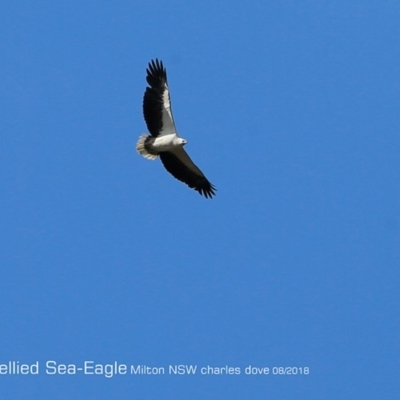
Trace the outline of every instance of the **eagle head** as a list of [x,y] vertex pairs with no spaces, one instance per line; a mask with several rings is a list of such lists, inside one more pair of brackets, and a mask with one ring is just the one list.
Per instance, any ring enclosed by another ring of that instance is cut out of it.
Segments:
[[182,138],[177,138],[175,144],[179,146],[183,146],[182,147],[187,144],[187,140],[186,140]]

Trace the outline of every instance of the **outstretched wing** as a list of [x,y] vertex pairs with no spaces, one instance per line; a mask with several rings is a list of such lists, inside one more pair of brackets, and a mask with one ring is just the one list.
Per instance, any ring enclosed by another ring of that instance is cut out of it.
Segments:
[[150,134],[154,137],[161,136],[168,134],[176,133],[176,129],[174,124],[168,87],[167,82],[167,74],[162,62],[157,59],[150,61],[147,70],[147,75],[146,79],[149,85],[144,93],[143,108],[144,118]]
[[159,153],[160,158],[166,170],[170,173],[177,179],[186,184],[207,198],[212,198],[215,194],[216,189],[208,180],[199,168],[192,161],[184,149],[180,147],[171,151]]

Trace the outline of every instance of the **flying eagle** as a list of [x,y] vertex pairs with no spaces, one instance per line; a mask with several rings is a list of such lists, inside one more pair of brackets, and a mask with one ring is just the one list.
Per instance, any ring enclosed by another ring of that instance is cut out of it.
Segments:
[[166,170],[176,178],[206,197],[211,198],[215,193],[216,189],[208,180],[199,168],[195,165],[186,152],[183,147],[188,141],[178,136],[173,118],[167,80],[166,70],[162,62],[157,59],[151,61],[147,69],[147,75],[146,80],[149,85],[144,93],[143,106],[144,118],[150,135],[144,134],[140,137],[137,143],[136,148],[139,153],[147,159],[154,160],[159,156]]

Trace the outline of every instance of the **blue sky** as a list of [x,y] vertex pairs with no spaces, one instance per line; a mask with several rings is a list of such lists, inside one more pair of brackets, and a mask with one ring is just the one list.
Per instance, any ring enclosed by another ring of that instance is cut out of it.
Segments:
[[[39,364],[39,375],[0,374],[0,392],[5,399],[268,399],[362,399],[393,398],[398,395],[400,216],[399,202],[400,4],[394,1],[215,1],[103,1],[43,2],[3,1],[0,7],[0,130],[1,228],[0,275],[0,363]],[[174,114],[179,134],[188,140],[187,151],[219,190],[215,199],[207,200],[169,176],[158,160],[152,163],[135,153],[136,140],[146,129],[141,111],[147,62],[158,56],[167,68]],[[165,375],[121,375],[110,378],[85,374],[51,375],[45,370],[48,361],[82,367],[85,362],[165,367]],[[200,368],[240,367],[240,375],[203,375]],[[168,365],[195,365],[198,369],[195,375],[168,375]],[[245,375],[247,366],[271,368],[269,375]],[[296,367],[297,375],[278,375],[276,367]],[[307,366],[309,375],[298,373]]]

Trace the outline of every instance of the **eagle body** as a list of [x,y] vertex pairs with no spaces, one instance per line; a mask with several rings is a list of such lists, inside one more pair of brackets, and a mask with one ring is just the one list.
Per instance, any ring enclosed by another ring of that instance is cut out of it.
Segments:
[[195,165],[186,152],[183,147],[187,144],[186,140],[180,137],[177,133],[173,118],[169,93],[166,70],[162,62],[157,59],[151,61],[148,66],[146,79],[149,86],[145,90],[143,101],[143,112],[145,121],[150,134],[144,134],[140,136],[136,146],[137,151],[144,157],[151,160],[155,160],[159,157],[166,170],[179,180],[208,198],[212,198],[215,194],[216,188],[208,180],[199,168]]
[[183,147],[187,142],[186,140],[181,138],[176,134],[168,134],[161,136],[155,138],[150,135],[144,134],[139,139],[137,144],[137,148],[138,152],[146,158],[151,159],[156,159],[160,152],[168,151],[172,151],[176,148]]

